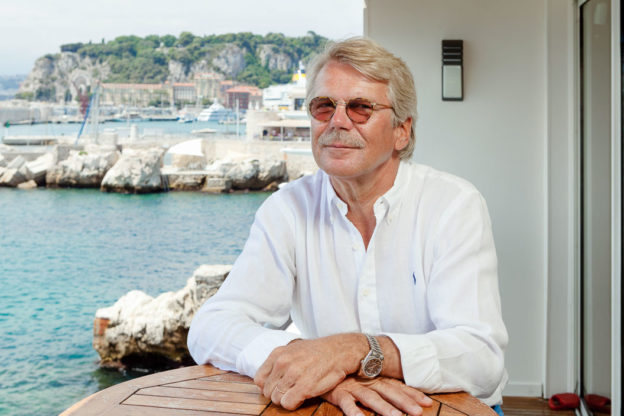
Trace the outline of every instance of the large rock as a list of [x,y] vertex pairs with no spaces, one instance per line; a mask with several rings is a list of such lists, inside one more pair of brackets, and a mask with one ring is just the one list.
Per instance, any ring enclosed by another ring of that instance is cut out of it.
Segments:
[[25,165],[30,174],[30,179],[35,181],[37,185],[41,185],[45,184],[46,175],[49,170],[53,169],[57,162],[57,156],[56,152],[49,152],[26,164]]
[[279,160],[272,159],[268,160],[262,160],[260,164],[257,180],[252,189],[263,189],[273,183],[280,183],[288,180],[286,161],[284,160]]
[[163,369],[192,362],[186,344],[188,330],[193,316],[203,302],[217,291],[231,269],[230,265],[204,265],[196,270],[183,289],[176,292],[166,292],[154,298],[141,291],[134,290],[121,297],[113,306],[97,310],[95,317],[93,346],[101,357],[100,365],[104,367],[119,367]]
[[54,187],[70,187],[87,188],[100,187],[103,179],[108,170],[115,164],[119,158],[119,151],[108,148],[85,148],[85,150],[78,151],[74,150],[70,151],[69,157],[59,163],[55,167],[48,169],[45,178],[47,186]]
[[234,165],[226,174],[227,178],[231,179],[233,188],[241,190],[244,189],[250,189],[255,183],[258,176],[260,162],[256,159],[250,159]]
[[33,181],[32,179],[25,182],[23,182],[18,185],[17,184],[17,188],[25,190],[28,190],[37,188],[38,185],[37,184],[34,179]]
[[26,170],[24,166],[20,169],[12,168],[3,168],[3,172],[0,178],[0,186],[11,187],[16,187],[20,184],[28,180]]
[[7,159],[5,157],[1,152],[0,155],[0,167],[6,167],[8,163]]
[[194,191],[202,189],[205,183],[206,175],[204,174],[169,174],[168,177],[168,185],[170,190],[189,191]]
[[22,167],[26,162],[26,160],[21,155],[17,155],[12,161],[8,163],[6,167],[10,169],[18,169]]
[[225,177],[231,179],[232,183],[232,188],[242,190],[242,189],[259,190],[263,189],[273,183],[280,183],[287,180],[286,165],[285,161],[281,160],[265,159],[261,160],[255,159],[247,159],[235,165],[226,172]]
[[101,184],[101,190],[108,192],[135,193],[142,193],[161,192],[163,188],[161,173],[162,160],[164,155],[164,149],[160,148],[150,148],[148,149],[125,149],[122,154],[118,162],[108,171]]
[[209,193],[225,193],[229,192],[232,188],[232,182],[230,179],[219,177],[206,177],[204,185],[201,191]]

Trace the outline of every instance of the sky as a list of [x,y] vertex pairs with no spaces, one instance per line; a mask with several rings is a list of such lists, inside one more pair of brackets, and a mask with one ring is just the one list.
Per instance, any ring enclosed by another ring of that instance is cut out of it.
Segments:
[[167,0],[0,0],[0,75],[28,74],[36,59],[46,54],[60,52],[60,45],[68,43],[110,40],[122,35],[136,35],[141,37],[151,34],[163,35],[170,34],[177,36],[185,30],[197,35],[204,35],[241,32],[250,32],[263,35],[270,32],[282,33],[288,36],[303,36],[310,30],[334,40],[362,34],[364,0]]

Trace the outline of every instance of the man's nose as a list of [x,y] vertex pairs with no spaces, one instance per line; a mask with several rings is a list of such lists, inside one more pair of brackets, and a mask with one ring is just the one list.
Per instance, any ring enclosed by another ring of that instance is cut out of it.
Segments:
[[350,129],[353,125],[353,123],[346,113],[346,103],[340,102],[336,104],[335,111],[331,119],[331,123],[333,127],[337,128]]

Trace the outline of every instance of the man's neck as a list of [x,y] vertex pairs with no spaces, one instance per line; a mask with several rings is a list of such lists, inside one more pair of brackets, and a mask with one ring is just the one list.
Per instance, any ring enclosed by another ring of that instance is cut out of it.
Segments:
[[400,162],[398,158],[393,158],[383,165],[374,171],[356,178],[339,178],[330,176],[330,181],[336,193],[341,200],[347,204],[348,208],[347,218],[351,221],[358,230],[362,236],[366,248],[368,246],[376,225],[376,219],[374,213],[374,203],[393,186],[397,175]]

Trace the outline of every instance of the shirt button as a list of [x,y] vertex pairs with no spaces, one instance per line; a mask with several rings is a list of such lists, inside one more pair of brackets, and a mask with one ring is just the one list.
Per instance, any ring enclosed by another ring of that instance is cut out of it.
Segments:
[[358,249],[358,247],[355,243],[352,247],[353,252],[354,251],[357,251]]
[[364,289],[362,292],[362,293],[364,297],[368,297],[370,294],[370,290],[368,289]]

